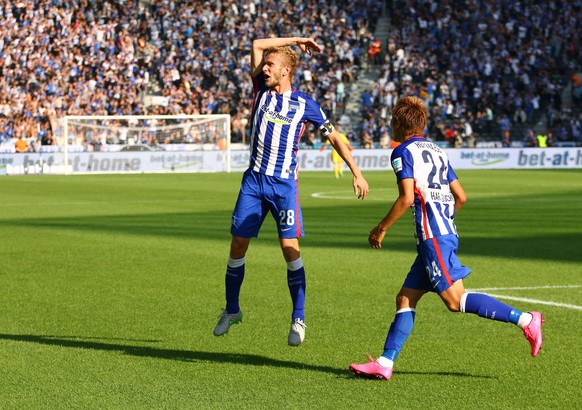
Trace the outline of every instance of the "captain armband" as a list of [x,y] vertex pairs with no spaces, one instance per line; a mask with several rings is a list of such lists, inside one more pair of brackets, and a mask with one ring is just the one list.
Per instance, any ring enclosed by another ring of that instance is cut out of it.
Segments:
[[326,120],[326,122],[320,126],[319,130],[320,129],[322,136],[326,137],[331,134],[334,130],[334,128],[330,121],[328,120]]

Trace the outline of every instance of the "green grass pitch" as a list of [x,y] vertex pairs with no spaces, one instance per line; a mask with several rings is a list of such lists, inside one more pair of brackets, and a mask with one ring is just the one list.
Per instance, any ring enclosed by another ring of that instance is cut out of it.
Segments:
[[221,338],[211,334],[224,300],[224,273],[230,238],[230,221],[241,174],[214,174],[55,176],[4,177],[0,179],[0,409],[148,409],[263,408],[267,409],[420,408],[538,409],[581,408],[582,366],[582,170],[465,171],[459,173],[469,201],[457,218],[460,240],[459,258],[474,271],[464,283],[468,289],[482,289],[521,310],[541,310],[546,317],[544,346],[538,358],[531,358],[528,344],[516,326],[448,312],[436,295],[427,295],[418,306],[416,326],[398,360],[391,382],[355,379],[347,370],[349,363],[365,361],[367,352],[379,356],[394,310],[394,297],[415,255],[411,216],[407,214],[389,231],[380,251],[368,248],[367,234],[386,212],[397,194],[392,172],[366,172],[372,190],[365,202],[354,199],[349,176],[337,181],[331,173],[302,173],[299,183],[306,235],[300,242],[307,275],[307,341],[296,349],[286,345],[291,309],[286,282],[286,272],[272,219],[267,218],[259,237],[251,242],[241,300],[245,320]]

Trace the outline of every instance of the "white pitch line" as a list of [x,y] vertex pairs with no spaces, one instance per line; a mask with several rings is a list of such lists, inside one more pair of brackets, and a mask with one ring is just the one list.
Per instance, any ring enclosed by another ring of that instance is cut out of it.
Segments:
[[[544,286],[522,287],[505,287],[485,288],[467,289],[468,292],[482,292],[486,291],[524,290],[554,289],[566,289],[581,288],[581,285],[546,285]],[[495,294],[487,293],[488,295],[496,298],[524,302],[560,307],[577,310],[582,310],[582,306],[579,306],[570,304],[546,301],[535,299]]]
[[[355,198],[357,198],[353,192],[354,191],[341,190],[343,191],[333,191],[321,192],[311,193],[311,197],[322,199],[327,199],[348,200],[352,200]],[[381,198],[377,198],[368,196],[366,199],[367,201],[371,200],[376,201],[385,201],[391,198],[386,199],[385,197]]]
[[515,297],[511,296],[491,294],[489,292],[488,295],[496,298],[524,302],[554,306],[558,307],[562,307],[577,310],[582,310],[582,306],[573,305],[569,304],[553,302],[539,300],[535,299]]
[[550,289],[560,289],[581,288],[582,285],[543,285],[545,286],[522,287],[501,287],[481,288],[473,289],[467,291],[487,291],[494,290],[492,291],[503,290],[527,290]]

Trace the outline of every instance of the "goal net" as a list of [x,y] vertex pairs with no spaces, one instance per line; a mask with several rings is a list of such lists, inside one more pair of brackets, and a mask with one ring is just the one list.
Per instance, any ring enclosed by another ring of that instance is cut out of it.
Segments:
[[64,147],[64,164],[69,164],[69,172],[84,172],[75,166],[80,160],[71,158],[81,154],[90,155],[94,165],[87,171],[95,173],[95,159],[111,158],[109,162],[115,158],[130,161],[134,158],[140,158],[140,165],[150,164],[139,169],[127,166],[123,169],[113,169],[109,171],[160,172],[197,172],[230,171],[230,115],[219,114],[215,115],[154,115],[132,116],[64,116],[61,136],[57,138],[57,144]]

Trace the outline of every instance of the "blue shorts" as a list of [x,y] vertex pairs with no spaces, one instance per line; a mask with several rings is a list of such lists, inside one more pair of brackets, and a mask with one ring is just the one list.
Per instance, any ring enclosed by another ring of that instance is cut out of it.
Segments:
[[231,234],[235,236],[246,238],[257,237],[263,222],[268,212],[272,214],[277,224],[279,238],[296,238],[304,235],[301,209],[299,203],[298,183],[294,179],[289,180],[265,175],[247,169],[243,175],[239,194],[232,217]]
[[456,281],[464,278],[470,274],[471,270],[467,267],[462,265],[457,257],[458,237],[451,234],[429,239],[417,245],[417,249],[418,255],[411,268],[404,282],[403,287],[414,289],[431,291],[439,294],[448,289]]

